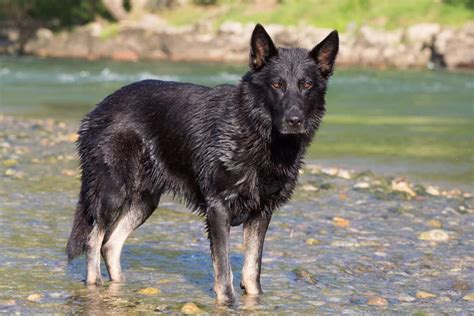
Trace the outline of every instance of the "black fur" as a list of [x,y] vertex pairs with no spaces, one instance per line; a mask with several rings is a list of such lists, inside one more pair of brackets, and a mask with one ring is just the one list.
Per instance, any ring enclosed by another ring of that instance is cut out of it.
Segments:
[[[237,86],[223,85],[212,88],[192,84],[146,80],[126,86],[107,97],[83,119],[79,132],[78,148],[82,173],[82,185],[72,231],[67,246],[68,258],[72,259],[86,250],[88,237],[94,225],[105,232],[104,244],[119,219],[131,210],[131,205],[140,205],[132,211],[148,212],[143,222],[157,206],[161,194],[168,192],[182,199],[190,208],[206,217],[207,229],[211,231],[217,229],[212,225],[237,226],[255,217],[268,216],[278,207],[289,200],[295,187],[304,152],[318,128],[325,111],[324,95],[338,48],[337,32],[332,33],[310,52],[303,49],[276,49],[264,29],[258,24],[251,39],[250,70]],[[217,248],[212,257],[226,256],[226,252]],[[225,220],[215,222],[213,212]],[[233,296],[227,287],[224,295]],[[223,236],[217,233],[215,243]]]

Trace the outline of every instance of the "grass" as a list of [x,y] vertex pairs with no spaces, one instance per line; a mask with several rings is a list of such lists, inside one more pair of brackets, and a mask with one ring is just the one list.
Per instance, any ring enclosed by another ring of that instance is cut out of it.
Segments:
[[160,15],[173,25],[184,25],[204,21],[212,21],[216,27],[227,21],[232,21],[246,23],[253,23],[258,22],[268,24],[272,23],[287,25],[312,25],[317,27],[336,28],[340,30],[367,25],[389,29],[397,28],[418,23],[436,22],[445,25],[459,26],[468,21],[474,20],[474,9],[466,7],[461,1],[424,0],[399,0],[395,1],[381,0],[308,0],[282,1],[278,4],[257,4],[252,1],[240,1],[220,0],[216,6],[197,6],[192,4],[174,9],[159,11]]

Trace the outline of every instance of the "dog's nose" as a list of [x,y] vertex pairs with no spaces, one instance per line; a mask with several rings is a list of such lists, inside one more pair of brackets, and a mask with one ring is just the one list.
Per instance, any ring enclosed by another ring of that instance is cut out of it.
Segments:
[[302,121],[303,120],[299,117],[297,116],[293,116],[287,119],[287,123],[292,127],[297,127],[301,125]]

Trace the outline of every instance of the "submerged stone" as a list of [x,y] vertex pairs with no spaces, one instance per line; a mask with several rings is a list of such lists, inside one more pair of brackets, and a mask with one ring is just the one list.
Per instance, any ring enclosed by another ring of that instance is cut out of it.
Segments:
[[465,295],[463,298],[463,300],[470,301],[474,301],[474,293],[472,293]]
[[137,293],[143,295],[156,295],[160,293],[160,290],[155,288],[150,287],[148,288],[139,289]]
[[30,294],[27,298],[28,301],[36,302],[42,299],[44,297],[41,294],[37,293],[32,293],[34,294]]
[[438,297],[436,296],[438,295],[434,294],[428,292],[420,291],[416,293],[416,297],[420,299],[428,299]]
[[443,230],[439,229],[434,229],[429,231],[423,232],[417,237],[421,240],[428,241],[442,242],[446,242],[449,240],[449,236],[447,232]]
[[372,296],[374,297],[370,297],[367,302],[367,305],[378,306],[386,306],[388,305],[388,301],[384,298],[379,296]]
[[190,302],[188,302],[182,306],[181,311],[182,313],[191,315],[194,314],[201,314],[206,313],[194,303]]

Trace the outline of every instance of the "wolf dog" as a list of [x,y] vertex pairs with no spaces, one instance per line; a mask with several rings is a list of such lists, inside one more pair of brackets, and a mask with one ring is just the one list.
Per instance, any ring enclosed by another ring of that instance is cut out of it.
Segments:
[[257,24],[253,31],[250,42],[249,70],[236,85],[221,85],[214,87],[156,80],[145,80],[125,86],[102,100],[81,122],[77,144],[82,174],[80,194],[67,247],[69,261],[86,252],[87,270],[86,285],[101,285],[100,261],[103,257],[112,282],[124,282],[120,261],[122,248],[128,236],[146,221],[158,206],[161,195],[165,193],[180,197],[188,207],[204,217],[209,240],[214,272],[214,290],[220,303],[232,302],[235,296],[229,253],[229,235],[231,227],[243,224],[244,256],[241,287],[247,295],[256,296],[262,293],[260,278],[264,238],[274,210],[288,201],[294,190],[305,152],[319,126],[325,111],[325,94],[339,48],[338,32],[334,31],[309,51],[301,48],[277,48],[263,26]]

